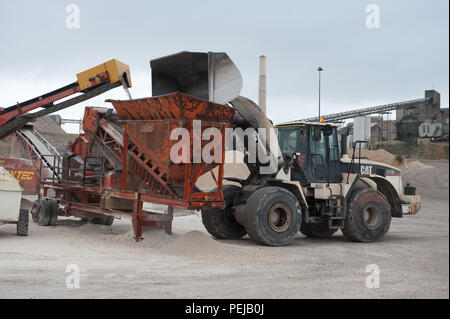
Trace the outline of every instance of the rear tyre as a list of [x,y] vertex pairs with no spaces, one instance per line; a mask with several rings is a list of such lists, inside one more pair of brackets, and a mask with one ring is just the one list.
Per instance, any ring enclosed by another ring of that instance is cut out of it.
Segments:
[[207,231],[213,236],[218,239],[239,239],[246,235],[246,231],[244,227],[238,223],[233,215],[232,208],[233,201],[240,191],[239,187],[231,185],[225,185],[223,188],[223,192],[225,203],[225,209],[214,208],[210,210],[202,211],[202,221]]
[[26,236],[28,235],[29,217],[29,211],[27,210],[20,210],[19,217],[17,225],[17,236]]
[[342,231],[345,237],[353,241],[369,243],[368,242],[381,241],[389,229],[391,221],[391,208],[385,196],[376,190],[364,188],[357,188],[351,195],[347,204],[347,212],[344,227]]
[[58,218],[58,206],[56,201],[54,200],[47,200],[46,203],[46,207],[50,215],[49,226],[56,226]]
[[304,235],[308,237],[315,238],[329,238],[333,236],[337,231],[337,229],[329,229],[328,223],[326,222],[322,222],[318,223],[307,223],[309,224],[302,223],[300,227],[300,232]]
[[38,200],[33,203],[31,212],[33,221],[34,222],[41,226],[48,226],[51,218],[51,215],[44,200]]
[[290,244],[297,234],[301,223],[301,209],[297,198],[291,193],[283,188],[275,187],[265,187],[256,191],[249,197],[246,207],[245,227],[250,237],[258,243],[270,246],[281,246]]

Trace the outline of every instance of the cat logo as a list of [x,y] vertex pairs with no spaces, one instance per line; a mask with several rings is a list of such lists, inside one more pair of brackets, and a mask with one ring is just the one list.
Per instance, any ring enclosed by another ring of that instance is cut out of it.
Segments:
[[364,175],[368,175],[372,174],[372,166],[370,165],[361,165],[361,174]]

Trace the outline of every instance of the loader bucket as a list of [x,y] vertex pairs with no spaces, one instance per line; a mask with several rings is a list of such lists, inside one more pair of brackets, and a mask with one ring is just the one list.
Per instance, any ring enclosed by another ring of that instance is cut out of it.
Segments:
[[152,95],[155,96],[163,95],[175,92],[181,92],[216,103],[225,104],[235,99],[239,94],[242,88],[242,78],[239,70],[225,52],[221,53],[207,52],[209,53],[184,51],[179,53],[156,59],[150,62],[152,70]]

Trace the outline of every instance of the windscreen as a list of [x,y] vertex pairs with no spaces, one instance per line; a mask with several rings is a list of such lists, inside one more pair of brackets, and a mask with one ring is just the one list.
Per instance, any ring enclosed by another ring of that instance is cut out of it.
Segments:
[[278,127],[278,138],[280,146],[281,151],[284,157],[289,156],[287,157],[292,157],[292,153],[298,153],[305,154],[307,150],[307,137],[306,127],[296,126],[291,127]]

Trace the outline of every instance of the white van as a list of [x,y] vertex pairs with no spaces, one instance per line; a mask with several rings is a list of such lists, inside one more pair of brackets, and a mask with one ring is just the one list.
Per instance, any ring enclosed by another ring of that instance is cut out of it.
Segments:
[[28,226],[29,214],[28,210],[20,209],[21,205],[22,189],[17,181],[4,167],[0,166],[0,225],[5,224],[17,224],[17,236],[28,236]]

